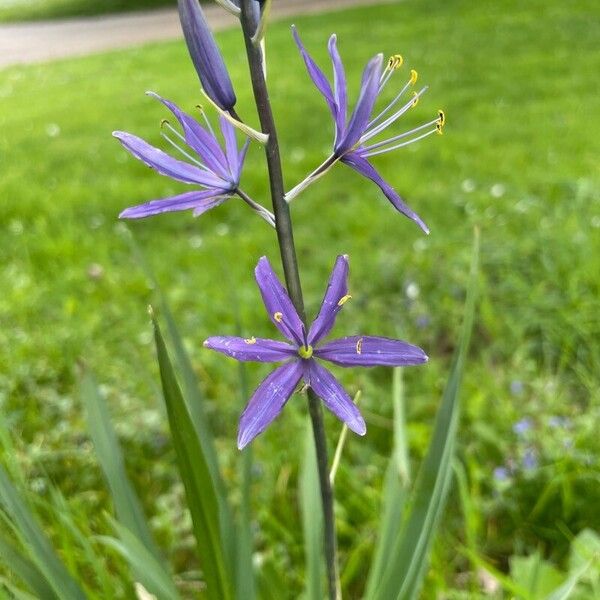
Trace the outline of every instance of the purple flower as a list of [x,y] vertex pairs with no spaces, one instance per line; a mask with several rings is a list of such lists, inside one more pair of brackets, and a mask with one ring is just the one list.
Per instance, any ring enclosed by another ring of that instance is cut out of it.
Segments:
[[538,465],[538,461],[536,452],[532,448],[526,449],[524,454],[522,463],[525,470],[531,470],[535,469]]
[[348,268],[348,256],[338,256],[323,299],[319,313],[307,331],[290,299],[265,256],[260,259],[255,270],[255,274],[265,307],[273,323],[289,342],[251,337],[247,339],[227,336],[210,337],[204,342],[205,346],[241,361],[270,362],[284,361],[257,388],[241,416],[238,437],[238,447],[242,449],[264,430],[279,414],[301,379],[321,398],[327,407],[355,433],[365,435],[366,425],[359,410],[333,375],[315,359],[327,361],[343,367],[360,366],[401,366],[422,364],[427,361],[427,356],[420,348],[399,340],[369,336],[352,336],[322,343],[334,325],[337,314],[350,297],[347,286]]
[[[222,148],[207,120],[207,130],[193,118],[179,109],[175,104],[149,91],[149,95],[156,98],[169,108],[178,121],[183,131],[183,136],[167,122],[163,120],[163,126],[177,138],[177,142],[162,131],[161,136],[190,162],[177,159],[152,146],[137,136],[125,132],[117,131],[112,133],[132,155],[161,174],[184,183],[201,186],[202,188],[128,208],[120,214],[120,218],[140,218],[167,212],[193,209],[195,217],[222,203],[234,194],[238,195],[272,225],[274,221],[272,215],[242,192],[238,187],[242,169],[249,142],[247,141],[239,151],[234,128],[224,117],[220,117],[220,127],[226,145]],[[198,156],[193,156],[190,151]]]
[[494,479],[498,481],[507,481],[510,476],[509,470],[505,467],[496,467],[493,472]]
[[333,66],[333,87],[304,47],[294,26],[293,35],[312,81],[325,99],[333,118],[335,129],[334,147],[331,156],[302,182],[285,195],[288,202],[314,181],[328,171],[337,161],[341,161],[376,184],[397,210],[415,222],[428,234],[428,228],[418,215],[409,208],[399,195],[378,173],[367,158],[406,146],[437,132],[441,133],[446,120],[443,111],[439,111],[437,118],[413,129],[376,142],[371,141],[393,124],[416,103],[426,88],[416,92],[407,100],[402,97],[417,81],[418,73],[412,69],[409,79],[392,100],[376,117],[370,118],[374,105],[379,95],[403,61],[400,55],[393,55],[383,69],[383,55],[378,54],[368,62],[363,72],[359,95],[352,113],[348,118],[347,84],[344,67],[337,49],[337,39],[335,33],[330,37],[328,47]]
[[525,435],[525,433],[531,429],[533,424],[532,425],[532,421],[529,417],[525,417],[520,420],[513,425],[513,432],[517,435],[521,437]]
[[210,29],[207,24],[198,0],[178,0],[179,14],[182,28],[190,56],[197,72],[202,86],[207,95],[223,110],[232,111],[236,102],[236,98],[230,78],[223,60]]

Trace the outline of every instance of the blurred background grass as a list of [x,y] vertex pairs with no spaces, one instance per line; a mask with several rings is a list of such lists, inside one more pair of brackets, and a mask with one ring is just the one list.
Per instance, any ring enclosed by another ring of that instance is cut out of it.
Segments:
[[[411,453],[417,461],[426,447],[461,318],[473,225],[482,228],[481,299],[463,397],[460,458],[465,470],[467,505],[451,501],[427,584],[426,597],[453,590],[478,591],[477,572],[460,548],[466,545],[505,570],[511,555],[539,552],[563,569],[571,537],[585,527],[600,529],[598,441],[600,345],[600,206],[598,94],[600,11],[595,0],[516,2],[414,1],[295,20],[307,46],[325,66],[327,35],[335,30],[355,90],[365,61],[376,52],[404,54],[406,65],[397,82],[413,67],[430,89],[403,125],[419,124],[443,106],[449,120],[443,135],[375,160],[378,167],[432,228],[429,238],[395,212],[376,188],[341,165],[292,204],[308,313],[315,314],[336,253],[350,254],[352,299],[338,321],[337,332],[398,335],[425,348],[432,360],[426,367],[405,370]],[[75,387],[75,364],[82,356],[103,383],[126,448],[129,468],[180,571],[190,567],[191,543],[159,395],[147,306],[153,294],[130,249],[128,228],[115,219],[122,208],[182,189],[129,158],[109,133],[122,128],[158,143],[162,107],[143,93],[150,88],[191,111],[199,99],[196,78],[183,43],[177,42],[40,66],[0,71],[0,406],[16,447],[15,456],[36,494],[45,496],[47,473],[94,530],[101,530],[107,501],[86,435]],[[278,261],[273,232],[240,203],[233,201],[195,221],[189,214],[169,215],[128,225],[168,294],[209,399],[226,473],[234,485],[235,432],[242,406],[235,391],[237,370],[234,362],[201,349],[205,336],[234,333],[234,287],[247,335],[271,335],[251,273],[262,253]],[[359,591],[376,528],[383,468],[391,443],[390,371],[377,369],[336,372],[351,392],[361,388],[369,432],[365,440],[351,439],[337,483],[340,541],[347,589]],[[297,465],[305,406],[297,400],[255,444],[257,549],[263,562],[284,568],[303,562],[296,496]],[[326,156],[333,138],[327,109],[309,81],[290,38],[288,21],[269,28],[269,81],[283,148],[287,187],[291,187]],[[241,38],[232,30],[218,36],[238,92],[240,114],[255,123]],[[256,199],[268,202],[260,147],[250,151],[242,184]],[[249,365],[250,381],[256,385],[267,369]],[[338,422],[327,419],[331,442],[339,434]],[[302,582],[291,580],[291,598]]]
[[173,0],[37,0],[0,0],[0,22],[11,22],[84,16],[101,15],[124,11],[132,11],[172,6]]

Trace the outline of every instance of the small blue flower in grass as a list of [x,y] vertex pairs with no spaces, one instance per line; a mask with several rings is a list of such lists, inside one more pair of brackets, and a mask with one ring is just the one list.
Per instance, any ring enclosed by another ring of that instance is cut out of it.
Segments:
[[326,173],[337,161],[341,161],[377,185],[397,210],[418,224],[425,233],[429,233],[428,228],[418,215],[408,207],[399,195],[378,173],[367,159],[409,145],[437,132],[441,134],[445,123],[444,111],[439,110],[436,118],[415,128],[377,142],[373,141],[416,104],[426,88],[416,92],[407,100],[403,97],[417,81],[418,73],[412,69],[408,80],[387,106],[372,119],[371,116],[376,100],[395,72],[402,66],[403,60],[400,55],[391,56],[384,70],[382,54],[378,54],[368,62],[363,72],[359,95],[353,112],[348,119],[347,85],[344,67],[337,49],[337,39],[335,34],[330,37],[328,47],[333,66],[333,88],[327,78],[306,50],[294,26],[293,35],[310,77],[325,99],[334,120],[335,136],[333,153],[310,175],[286,194],[286,201],[290,201],[311,183]]
[[177,142],[168,133],[161,132],[162,137],[188,161],[183,161],[173,157],[136,136],[122,131],[116,131],[112,133],[132,155],[159,173],[177,181],[203,188],[152,201],[126,209],[119,216],[123,218],[136,219],[164,213],[192,209],[194,216],[198,216],[210,209],[216,207],[235,194],[239,196],[273,226],[275,220],[270,212],[247,196],[239,187],[239,183],[249,141],[245,142],[241,149],[238,149],[234,127],[226,118],[220,117],[220,128],[225,143],[222,148],[207,118],[205,128],[189,115],[180,110],[175,104],[149,91],[148,94],[158,99],[172,112],[182,128],[183,135],[167,122],[163,120],[163,129],[167,129]]
[[289,342],[251,337],[246,339],[238,337],[216,336],[207,339],[203,345],[241,361],[268,362],[286,361],[265,378],[254,393],[239,420],[238,447],[242,449],[264,430],[279,414],[301,380],[321,398],[327,407],[355,433],[365,435],[366,426],[360,411],[336,379],[317,359],[330,362],[343,367],[360,366],[405,366],[426,363],[427,357],[420,348],[399,340],[372,336],[351,336],[323,343],[324,339],[333,327],[337,314],[349,299],[347,280],[349,267],[347,256],[339,256],[336,261],[318,314],[307,332],[292,302],[265,256],[260,259],[255,270],[256,279],[265,306],[271,320]]
[[532,421],[529,417],[525,417],[517,421],[513,426],[513,432],[517,435],[521,437],[525,435],[527,431],[531,429],[533,425]]

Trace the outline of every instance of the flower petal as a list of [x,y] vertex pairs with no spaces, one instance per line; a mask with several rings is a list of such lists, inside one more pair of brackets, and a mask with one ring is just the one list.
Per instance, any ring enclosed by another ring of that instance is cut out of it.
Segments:
[[216,187],[222,187],[223,181],[215,176],[187,163],[174,158],[160,150],[152,146],[139,137],[125,132],[117,131],[112,133],[132,155],[161,174],[185,183],[193,183],[215,188]]
[[208,167],[218,175],[228,181],[230,177],[227,161],[224,153],[218,142],[212,134],[204,129],[195,119],[183,111],[174,103],[164,98],[153,92],[147,92],[147,94],[157,99],[167,107],[172,112],[179,122],[184,132],[186,142],[201,158],[206,165]]
[[292,394],[302,376],[303,368],[300,359],[280,366],[267,376],[255,391],[240,418],[237,444],[240,450],[246,446],[257,436],[264,431],[269,424],[278,416],[286,402]]
[[337,48],[337,36],[333,33],[329,39],[328,48],[333,65],[334,79],[334,94],[337,107],[336,115],[337,131],[340,137],[344,135],[347,111],[347,85],[344,67]]
[[208,348],[222,353],[239,361],[264,362],[276,362],[288,359],[297,356],[296,349],[292,346],[284,342],[273,340],[253,337],[246,339],[240,337],[228,336],[212,336],[207,339],[203,345]]
[[205,92],[224,110],[230,110],[236,104],[236,98],[230,78],[223,60],[210,29],[207,24],[198,0],[178,0],[179,16],[189,53]]
[[357,152],[349,152],[341,158],[341,161],[372,181],[379,186],[388,199],[397,210],[418,224],[421,229],[427,234],[429,234],[429,230],[427,226],[416,213],[409,208],[398,194],[378,173],[368,160],[363,157]]
[[360,88],[360,93],[344,136],[336,146],[335,150],[338,155],[342,155],[353,148],[362,136],[369,122],[371,113],[375,102],[377,98],[382,67],[383,56],[379,54],[369,61],[364,70]]
[[133,219],[146,217],[163,213],[194,209],[194,216],[197,216],[219,205],[227,199],[228,193],[221,190],[211,190],[213,189],[187,192],[182,194],[162,199],[152,201],[139,205],[128,208],[120,213],[119,218],[128,218]]
[[295,26],[293,24],[292,31],[294,39],[303,59],[309,75],[315,85],[325,99],[333,116],[337,123],[338,108],[329,82],[321,70],[306,50],[300,38]]
[[239,156],[236,137],[235,133],[235,129],[231,123],[221,115],[219,121],[221,130],[225,143],[226,158],[229,172],[231,177],[235,179],[236,183],[239,183],[239,175],[240,171]]
[[314,391],[322,400],[329,410],[334,413],[337,417],[347,425],[349,429],[360,435],[366,434],[366,425],[360,411],[338,381],[327,369],[320,365],[315,361],[311,359],[305,367],[305,379],[310,386]]
[[427,362],[428,358],[421,348],[400,340],[374,336],[349,336],[329,342],[314,350],[314,356],[341,366],[405,366],[421,364]]
[[281,332],[285,336],[290,340],[300,345],[304,344],[303,335],[303,324],[294,306],[285,289],[274,272],[270,263],[267,258],[263,256],[259,261],[255,270],[255,277],[260,290],[263,301],[270,318],[275,325]]
[[319,313],[317,317],[313,322],[310,328],[308,336],[308,343],[314,346],[316,344],[329,333],[335,323],[336,315],[341,309],[345,300],[347,300],[348,288],[347,281],[349,268],[347,255],[337,257],[336,262],[332,271]]

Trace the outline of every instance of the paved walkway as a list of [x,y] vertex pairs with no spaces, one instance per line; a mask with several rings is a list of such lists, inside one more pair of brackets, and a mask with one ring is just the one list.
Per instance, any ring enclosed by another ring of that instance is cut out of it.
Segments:
[[[173,9],[120,14],[99,17],[4,25],[0,25],[0,68],[16,64],[25,64],[45,62],[61,58],[86,55],[104,51],[142,45],[146,43],[179,38],[181,34],[177,11]],[[274,0],[271,14],[274,19],[303,14],[340,10],[349,6],[379,4],[386,0]],[[220,30],[234,25],[237,19],[216,4],[205,7],[205,15],[213,30]]]

